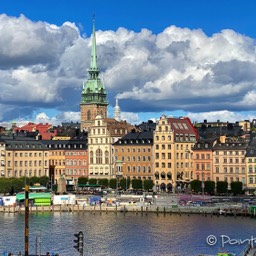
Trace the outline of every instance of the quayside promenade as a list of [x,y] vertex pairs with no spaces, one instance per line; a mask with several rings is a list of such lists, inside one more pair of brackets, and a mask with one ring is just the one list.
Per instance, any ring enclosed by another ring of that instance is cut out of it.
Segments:
[[[81,205],[53,205],[49,206],[29,206],[29,212],[32,213],[57,212],[61,213],[64,212],[68,212],[73,213],[77,212],[108,213],[123,213],[146,214],[175,214],[182,215],[199,214],[205,216],[214,216],[212,215],[221,216],[233,216],[256,217],[256,213],[246,208],[230,206],[226,205],[220,206],[219,205],[210,207],[206,206],[202,207],[184,206],[158,206],[154,205],[146,206],[126,205],[112,206],[96,205],[92,206],[88,205],[87,206]],[[16,214],[25,212],[25,207],[19,206],[10,206],[4,207],[3,205],[0,209],[0,213],[16,213]]]

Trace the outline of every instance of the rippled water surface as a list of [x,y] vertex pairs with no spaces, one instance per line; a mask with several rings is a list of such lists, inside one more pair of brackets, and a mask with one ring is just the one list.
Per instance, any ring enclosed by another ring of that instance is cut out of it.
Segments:
[[[224,249],[237,253],[243,250],[245,243],[242,245],[231,245],[231,243],[238,243],[245,239],[251,239],[251,237],[256,237],[256,219],[241,217],[224,217],[193,215],[189,216],[185,215],[180,216],[176,215],[151,214],[145,215],[130,213],[123,214],[105,213],[95,213],[88,212],[84,213],[34,213],[29,216],[29,253],[34,255],[35,251],[36,238],[41,237],[41,250],[42,254],[48,251],[58,253],[61,255],[79,255],[73,247],[74,233],[78,233],[81,230],[84,234],[84,255],[111,255],[115,256],[136,255],[146,255],[150,256],[161,255],[193,256],[202,253],[213,254],[219,251],[225,236],[225,245]],[[0,228],[1,232],[0,241],[0,256],[3,251],[16,253],[20,251],[24,252],[24,214],[0,214]],[[210,235],[214,235],[217,239],[216,245],[212,246],[207,244],[206,239]],[[229,237],[232,241],[228,242]]]

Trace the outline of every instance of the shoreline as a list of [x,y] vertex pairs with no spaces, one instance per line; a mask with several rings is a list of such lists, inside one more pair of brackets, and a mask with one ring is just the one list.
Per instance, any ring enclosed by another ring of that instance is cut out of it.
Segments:
[[[49,206],[29,206],[29,212],[32,213],[57,212],[92,212],[109,213],[107,212],[116,213],[124,213],[146,214],[150,213],[161,214],[168,214],[189,215],[195,214],[207,216],[207,215],[214,216],[212,215],[221,216],[234,216],[232,217],[240,216],[256,218],[256,214],[249,211],[249,209],[238,208],[232,209],[222,209],[218,207],[174,207],[169,205],[163,206],[164,205],[158,206],[136,206],[132,205],[110,206],[106,206],[98,205],[94,206],[72,205],[53,205]],[[25,207],[19,206],[0,206],[0,213],[25,213]]]

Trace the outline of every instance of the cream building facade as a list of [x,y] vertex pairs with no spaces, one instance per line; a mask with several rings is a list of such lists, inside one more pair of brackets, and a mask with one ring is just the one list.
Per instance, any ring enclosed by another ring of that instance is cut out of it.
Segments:
[[154,145],[155,181],[156,189],[166,191],[173,191],[176,189],[181,190],[186,188],[188,184],[193,178],[193,162],[192,155],[193,157],[192,149],[197,140],[197,133],[195,128],[187,117],[179,118],[167,117],[163,115],[158,122],[154,134]]
[[49,176],[49,151],[47,147],[40,141],[29,139],[24,140],[18,138],[14,139],[5,140],[6,145],[5,152],[5,177],[15,177],[19,178],[24,176],[29,177],[35,176],[39,177],[44,176]]
[[108,179],[116,177],[115,168],[115,161],[114,148],[112,144],[125,135],[130,132],[133,126],[129,124],[125,121],[118,121],[113,118],[104,118],[98,114],[92,126],[88,135],[88,147],[89,173],[88,178],[106,178]]
[[247,184],[246,163],[245,159],[248,143],[240,141],[241,142],[235,142],[231,141],[233,142],[217,143],[213,148],[213,179],[215,182],[222,181],[227,181],[230,187],[231,182],[236,181],[241,181],[246,188]]

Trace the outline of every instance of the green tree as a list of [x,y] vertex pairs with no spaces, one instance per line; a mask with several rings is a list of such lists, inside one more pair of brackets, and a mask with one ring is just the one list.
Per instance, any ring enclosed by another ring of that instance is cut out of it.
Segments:
[[39,183],[41,184],[39,185],[46,186],[46,188],[49,184],[49,177],[47,176],[41,176],[43,177],[39,177],[38,182]]
[[124,190],[127,190],[129,188],[130,184],[130,179],[128,178],[129,179],[125,178],[122,178],[119,183],[120,187]]
[[18,193],[22,191],[23,191],[24,185],[24,180],[20,178],[10,178],[10,181],[11,185],[13,188],[14,193]]
[[191,190],[195,192],[193,193],[197,193],[202,192],[202,181],[198,180],[194,180],[190,182]]
[[231,182],[231,193],[234,193],[232,194],[237,195],[242,194],[243,190],[243,186],[242,182],[238,181],[233,181],[235,182]]
[[133,179],[132,182],[132,188],[135,189],[142,189],[143,188],[142,185],[142,180],[140,179]]
[[215,183],[214,181],[210,181],[206,180],[208,181],[204,181],[204,185],[205,185],[204,191],[209,194],[214,194],[215,188]]
[[11,190],[11,184],[9,179],[7,178],[0,178],[0,193],[5,194],[9,193]]
[[116,178],[113,178],[109,180],[109,187],[113,189],[116,189],[116,182],[117,182]]
[[98,184],[104,187],[105,188],[109,186],[109,182],[108,179],[104,178],[105,179],[98,179]]
[[92,185],[96,185],[97,183],[97,179],[95,178],[90,178],[89,180],[89,184]]
[[40,179],[40,177],[32,176],[34,177],[30,177],[29,180],[29,185],[32,186],[36,184],[36,183],[40,183],[41,186]]
[[81,184],[87,184],[88,180],[88,177],[82,176],[78,178],[78,185]]
[[154,185],[154,184],[153,180],[144,180],[143,184],[144,190],[146,190],[147,191],[152,189]]
[[217,184],[217,193],[220,194],[226,194],[228,190],[228,182],[226,181],[218,181]]

